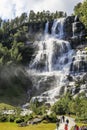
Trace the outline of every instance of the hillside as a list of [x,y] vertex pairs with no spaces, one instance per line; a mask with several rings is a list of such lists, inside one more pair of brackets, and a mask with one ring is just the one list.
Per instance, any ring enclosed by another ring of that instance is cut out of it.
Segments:
[[[26,13],[24,13],[19,17],[14,18],[16,19],[8,20],[2,20],[0,17],[0,102],[3,102],[17,105],[25,103],[25,102],[31,98],[28,97],[31,97],[32,93],[32,91],[30,95],[29,90],[33,89],[32,85],[31,74],[28,74],[26,70],[26,69],[29,65],[29,63],[34,56],[33,55],[35,51],[36,46],[33,46],[34,41],[38,39],[39,40],[41,36],[44,32],[45,26],[47,19],[50,19],[50,21],[53,21],[54,18],[63,17],[61,16],[66,15],[62,12],[58,12],[51,14],[53,13],[47,12],[40,12],[36,14],[35,15],[34,11],[31,11],[29,16],[28,17]],[[50,13],[50,17],[49,15]]]
[[75,15],[69,16],[64,12],[60,11],[60,12],[56,11],[54,14],[48,11],[38,12],[36,13],[32,10],[28,16],[25,12],[21,16],[11,20],[4,20],[0,19],[0,102],[8,103],[15,105],[23,104],[30,101],[32,97],[36,98],[42,102],[49,103],[53,103],[59,99],[64,93],[70,92],[74,96],[78,95],[79,93],[84,92],[87,94],[86,89],[87,91],[87,81],[86,77],[87,73],[87,33],[86,26],[81,15],[78,18],[77,13],[78,6],[76,5],[75,10],[76,17]]

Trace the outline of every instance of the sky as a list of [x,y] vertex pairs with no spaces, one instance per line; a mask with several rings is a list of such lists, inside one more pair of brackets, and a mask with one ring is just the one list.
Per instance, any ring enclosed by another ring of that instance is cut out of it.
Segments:
[[70,15],[73,11],[74,6],[79,2],[83,2],[83,0],[0,0],[0,17],[3,19],[12,19],[17,16],[19,16],[24,12],[28,13],[28,15],[30,10],[34,10],[35,12],[39,11],[48,10],[52,12],[55,12],[56,10],[58,11],[62,11],[67,12],[68,15]]

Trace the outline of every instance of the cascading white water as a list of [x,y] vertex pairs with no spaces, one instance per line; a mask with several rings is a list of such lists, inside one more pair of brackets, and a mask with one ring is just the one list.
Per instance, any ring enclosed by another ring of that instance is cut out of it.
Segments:
[[62,39],[64,37],[64,33],[63,28],[64,30],[63,25],[64,27],[65,18],[62,18],[54,20],[52,28],[52,36],[56,37],[60,39]]
[[47,21],[45,28],[45,32],[44,30],[45,35],[49,33],[48,32],[49,21]]
[[[67,41],[62,40],[62,39],[64,35],[63,26],[64,28],[64,23],[65,19],[63,18],[61,19],[55,20],[52,27],[52,33],[49,37],[45,37],[44,40],[43,40],[39,42],[35,42],[36,45],[37,43],[38,49],[38,50],[36,54],[35,58],[31,63],[29,67],[32,69],[32,74],[34,78],[34,85],[39,91],[44,87],[45,92],[43,92],[40,96],[36,97],[40,99],[45,99],[46,101],[51,103],[56,101],[56,97],[57,97],[64,92],[65,92],[66,88],[65,87],[68,83],[66,74],[67,76],[69,73],[70,67],[72,60],[73,51],[70,46],[70,43]],[[47,21],[45,29],[45,36],[48,32],[48,28],[49,24]],[[57,33],[56,31],[57,29]],[[34,71],[34,75],[33,73]]]

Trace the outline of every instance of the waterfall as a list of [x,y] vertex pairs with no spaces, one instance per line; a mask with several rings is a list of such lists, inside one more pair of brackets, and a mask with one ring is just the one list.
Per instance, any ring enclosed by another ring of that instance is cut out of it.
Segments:
[[[47,38],[49,27],[49,22],[46,23],[44,34],[45,35],[44,39],[40,41],[37,41],[33,44],[36,44],[37,48],[38,48],[35,53],[35,57],[32,61],[29,66],[29,69],[31,69],[32,76],[33,82],[33,87],[37,90],[36,93],[38,100],[42,101],[42,100],[46,102],[53,103],[56,101],[59,96],[63,94],[67,91],[67,87],[69,83],[69,81],[66,76],[70,74],[70,72],[78,71],[79,73],[79,69],[82,69],[83,72],[84,70],[84,69],[87,65],[85,61],[87,60],[87,54],[84,59],[83,56],[82,52],[78,52],[80,51],[75,52],[71,47],[69,42],[64,40],[64,30],[65,18],[61,18],[59,19],[54,20],[51,31],[52,32]],[[80,66],[80,64],[84,64],[82,68]],[[74,28],[73,30],[73,37],[74,35]]]
[[30,66],[31,66],[30,68],[40,72],[44,72],[48,71],[47,72],[57,71],[61,70],[59,71],[64,71],[62,70],[67,71],[65,70],[67,65],[71,64],[71,58],[70,58],[72,54],[73,51],[72,51],[70,47],[70,43],[66,41],[61,40],[53,38],[52,36],[50,39],[49,37],[46,41],[46,39],[43,41],[38,42],[38,45],[37,45],[39,49],[36,56],[34,60]]
[[64,30],[63,25],[64,27],[65,18],[62,18],[54,20],[52,28],[52,34],[53,36],[58,38],[61,39],[64,37],[64,33],[63,28]]
[[49,22],[48,20],[45,26],[45,32],[44,30],[45,35],[49,33],[48,32]]
[[[67,41],[62,40],[62,39],[64,35],[64,26],[65,18],[59,18],[61,19],[54,20],[52,28],[52,32],[51,36],[47,37],[46,36],[47,34],[48,36],[48,30],[49,22],[46,23],[45,29],[44,33],[45,32],[45,38],[42,40],[38,42],[36,42],[37,45],[39,49],[38,50],[36,54],[36,57],[35,58],[30,65],[30,68],[36,70],[34,71],[43,73],[45,72],[62,71],[69,71],[69,65],[71,64],[72,58],[71,58],[73,51],[71,48],[70,43]],[[56,30],[57,28],[59,32],[56,35]]]

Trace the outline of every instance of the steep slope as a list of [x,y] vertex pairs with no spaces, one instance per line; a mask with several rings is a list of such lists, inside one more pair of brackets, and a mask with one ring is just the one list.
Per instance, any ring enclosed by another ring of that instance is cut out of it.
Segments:
[[37,97],[39,101],[43,101],[46,103],[53,103],[62,95],[66,92],[69,91],[74,95],[79,93],[83,91],[84,92],[86,92],[87,88],[86,78],[87,66],[87,57],[86,38],[86,33],[85,26],[79,21],[78,17],[72,16],[67,16],[69,17],[65,17],[58,19],[53,19],[49,21],[39,22],[40,21],[34,22],[35,21],[31,22],[24,23],[17,27],[13,28],[10,30],[5,30],[5,32],[0,34],[0,41],[3,43],[0,43],[0,53],[1,51],[0,58],[0,102],[4,102],[19,105],[17,104],[24,103],[27,101],[28,101],[28,103],[33,96],[33,99]]
[[[73,94],[79,93],[86,90],[86,85],[84,90],[82,84],[84,85],[84,83],[80,84],[78,88],[76,85],[75,85],[79,77],[79,80],[83,80],[84,75],[87,70],[86,68],[87,62],[87,54],[85,48],[84,50],[84,45],[86,46],[85,38],[86,34],[86,32],[83,24],[79,21],[78,17],[71,16],[71,17],[62,18],[54,20],[54,21],[50,30],[51,30],[51,33],[49,35],[49,30],[50,22],[47,22],[45,28],[45,33],[41,40],[40,41],[36,41],[34,44],[37,48],[35,53],[35,57],[30,64],[28,72],[31,71],[33,85],[34,91],[35,89],[34,94],[37,96],[32,99],[32,100],[36,98],[41,102],[49,103],[53,103],[63,94],[69,91]],[[81,50],[77,47],[80,45],[82,49],[83,50]]]

